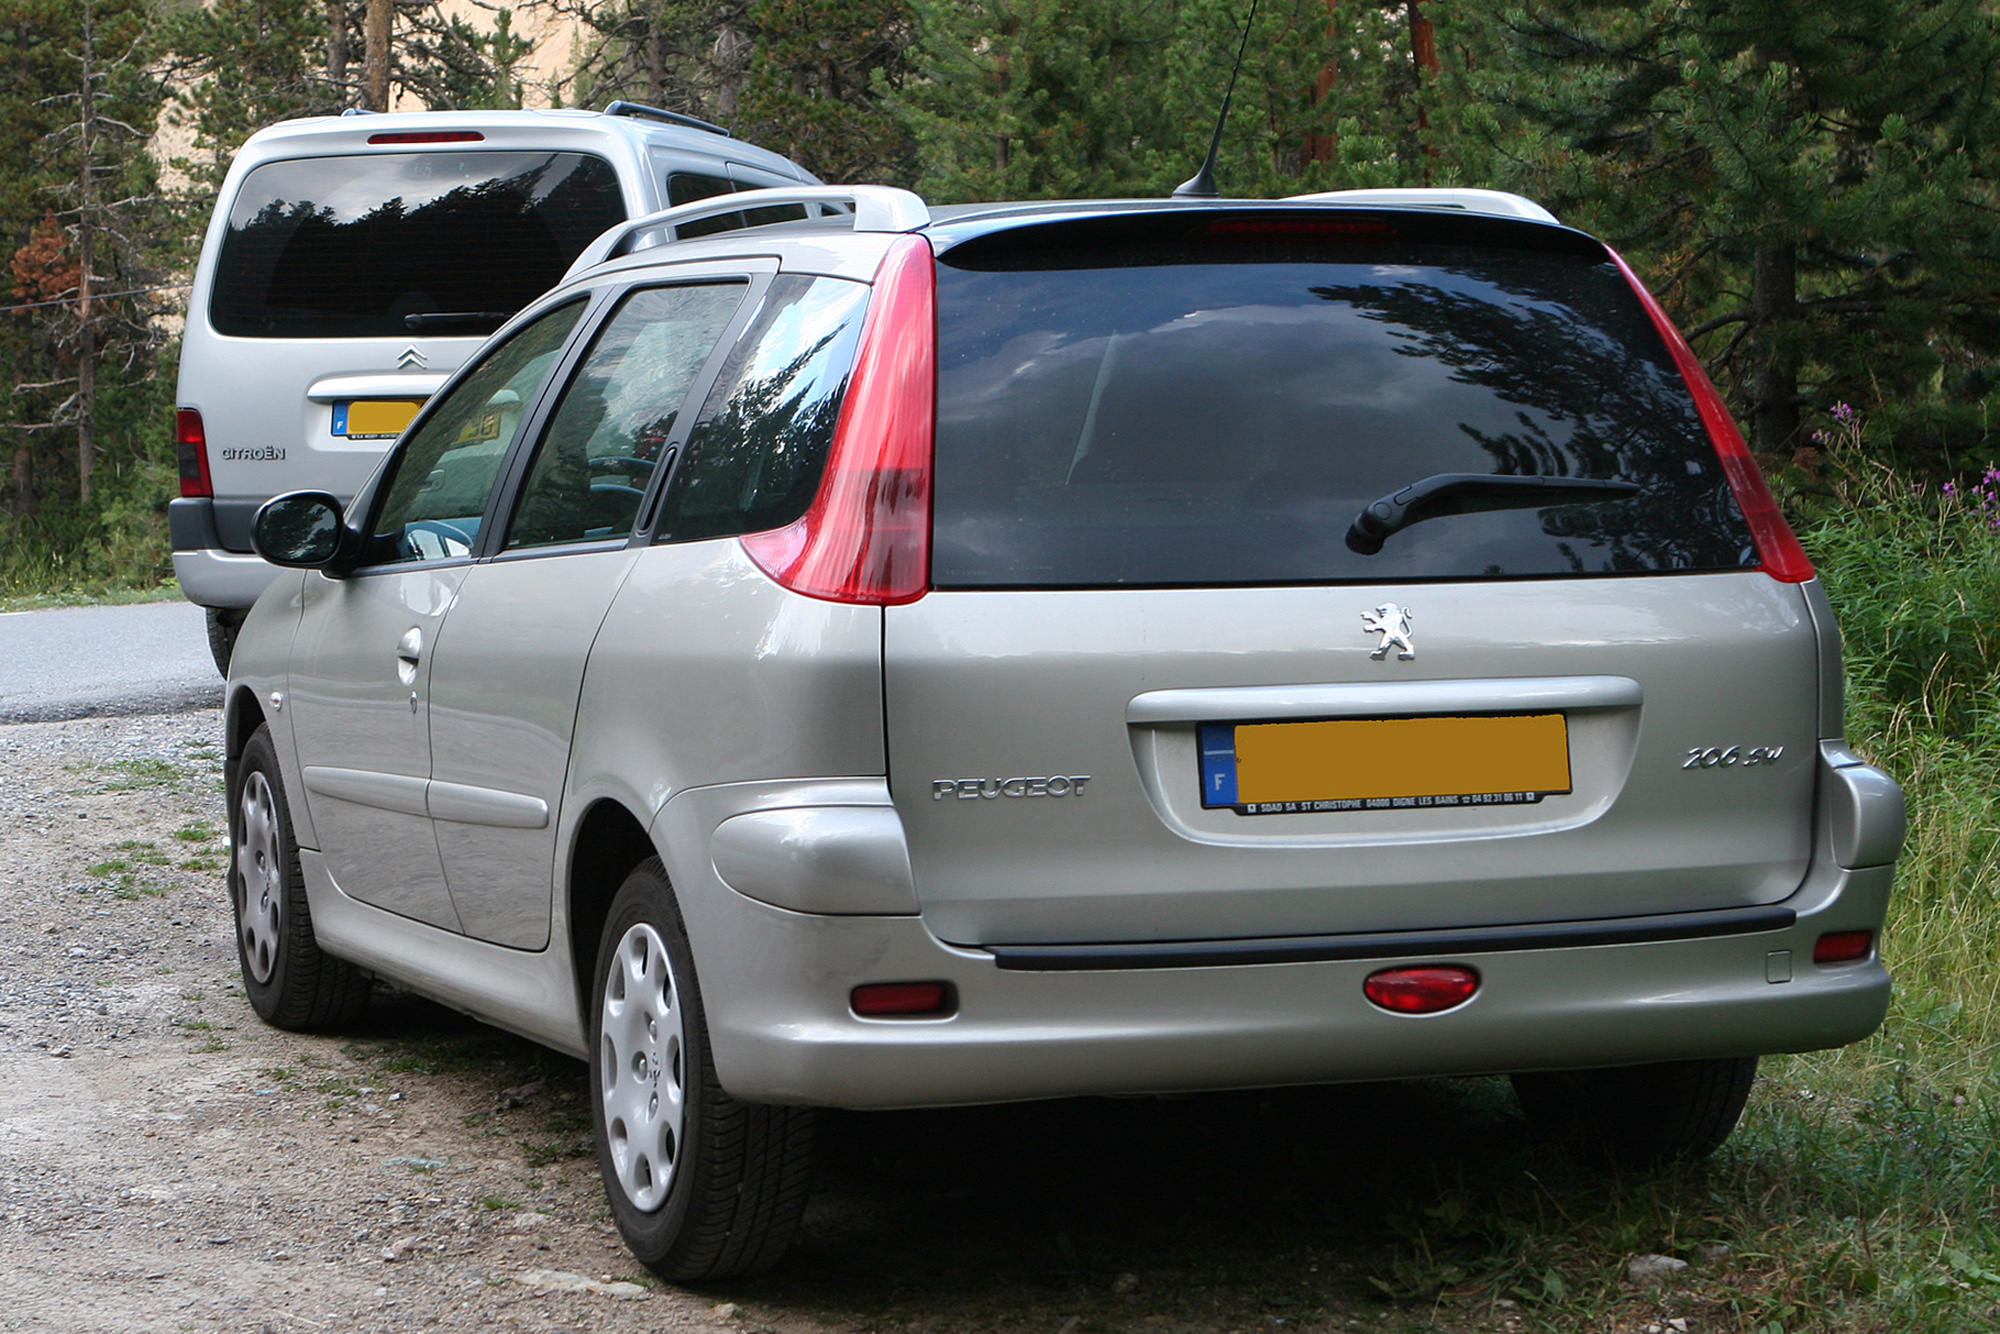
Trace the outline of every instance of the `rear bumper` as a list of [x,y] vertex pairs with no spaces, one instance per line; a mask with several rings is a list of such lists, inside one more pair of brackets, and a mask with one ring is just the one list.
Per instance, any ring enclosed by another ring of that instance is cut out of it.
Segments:
[[[1890,977],[1878,959],[1824,968],[1811,963],[1813,943],[1823,932],[1881,928],[1894,868],[1842,869],[1825,857],[1785,906],[1796,914],[1791,925],[1697,938],[1213,966],[1036,969],[1001,965],[992,952],[943,944],[914,916],[827,915],[789,911],[730,890],[699,855],[670,865],[692,941],[719,1077],[735,1096],[751,1101],[873,1108],[928,1106],[1095,1094],[1160,1092],[1588,1067],[1818,1049],[1852,1043],[1877,1028],[1889,1002]],[[1483,984],[1472,1001],[1446,1014],[1417,1017],[1381,1012],[1361,994],[1366,975],[1397,963],[1448,963],[1477,968]],[[957,993],[957,1012],[941,1020],[863,1020],[849,1011],[848,992],[861,982],[948,981]],[[728,798],[713,788],[669,801],[655,829],[656,847],[703,849]]]
[[173,553],[174,571],[185,597],[191,602],[207,607],[248,609],[280,571],[254,554],[242,554],[212,549],[178,550]]

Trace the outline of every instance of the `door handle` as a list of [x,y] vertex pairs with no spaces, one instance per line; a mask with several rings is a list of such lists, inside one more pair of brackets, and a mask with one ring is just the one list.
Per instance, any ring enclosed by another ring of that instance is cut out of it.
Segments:
[[420,627],[411,627],[400,639],[396,648],[399,680],[406,686],[414,684],[423,646],[423,637]]

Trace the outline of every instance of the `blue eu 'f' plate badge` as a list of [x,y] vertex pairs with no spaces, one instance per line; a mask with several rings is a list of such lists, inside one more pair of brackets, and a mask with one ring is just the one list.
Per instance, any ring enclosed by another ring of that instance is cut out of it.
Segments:
[[1237,805],[1237,769],[1235,747],[1235,726],[1231,724],[1201,724],[1198,730],[1202,780],[1202,803],[1204,807],[1233,807]]

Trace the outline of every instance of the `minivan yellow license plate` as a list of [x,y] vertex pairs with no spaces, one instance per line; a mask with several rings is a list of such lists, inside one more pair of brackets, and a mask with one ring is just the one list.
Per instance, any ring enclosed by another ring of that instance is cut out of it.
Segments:
[[1200,725],[1202,805],[1253,815],[1525,804],[1572,791],[1566,719],[1559,714],[1423,717]]
[[415,416],[423,400],[401,399],[336,401],[333,406],[332,433],[337,436],[359,439],[381,438],[390,439],[396,438]]

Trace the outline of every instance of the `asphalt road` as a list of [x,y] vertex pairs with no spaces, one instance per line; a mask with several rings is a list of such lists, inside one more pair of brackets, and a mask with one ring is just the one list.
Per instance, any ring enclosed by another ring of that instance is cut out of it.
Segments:
[[223,686],[208,649],[204,611],[184,601],[146,604],[65,608],[0,614],[0,723],[59,721],[89,716],[169,713],[220,704]]

